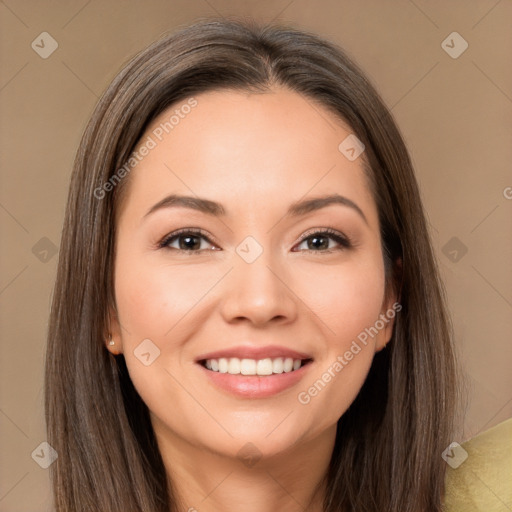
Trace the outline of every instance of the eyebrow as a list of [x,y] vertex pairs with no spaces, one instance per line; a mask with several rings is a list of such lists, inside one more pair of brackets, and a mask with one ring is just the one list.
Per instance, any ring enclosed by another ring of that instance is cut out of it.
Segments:
[[[197,197],[172,194],[167,196],[150,208],[148,212],[144,215],[144,218],[157,211],[165,208],[180,207],[189,208],[216,217],[221,217],[226,215],[226,211],[222,205],[214,201]],[[290,217],[298,217],[334,204],[338,204],[349,207],[358,213],[368,225],[367,219],[360,207],[356,203],[349,199],[338,194],[332,194],[330,195],[301,200],[291,204],[285,216]]]

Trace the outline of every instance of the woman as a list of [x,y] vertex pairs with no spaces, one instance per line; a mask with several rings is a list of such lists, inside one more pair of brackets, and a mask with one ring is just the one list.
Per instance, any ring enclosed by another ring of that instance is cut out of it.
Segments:
[[440,455],[449,444],[455,398],[454,361],[449,322],[417,185],[406,147],[386,107],[360,69],[338,47],[316,36],[293,29],[222,20],[205,20],[157,41],[127,64],[104,93],[83,136],[72,176],[49,329],[46,374],[47,441],[59,452],[52,472],[56,511],[284,510],[289,511],[441,511],[445,465]]

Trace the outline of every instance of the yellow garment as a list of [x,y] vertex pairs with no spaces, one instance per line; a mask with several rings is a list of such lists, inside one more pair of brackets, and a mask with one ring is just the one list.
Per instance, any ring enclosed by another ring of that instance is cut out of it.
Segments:
[[445,507],[445,512],[512,512],[512,417],[485,432],[478,435],[461,445],[468,454],[467,458],[456,470],[451,467],[447,467]]

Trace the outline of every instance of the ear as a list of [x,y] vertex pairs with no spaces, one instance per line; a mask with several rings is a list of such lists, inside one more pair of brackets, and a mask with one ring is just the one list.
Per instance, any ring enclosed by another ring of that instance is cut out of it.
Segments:
[[380,327],[376,342],[375,351],[377,352],[383,349],[391,339],[395,323],[395,319],[402,307],[400,303],[401,296],[402,268],[402,259],[398,258],[394,263],[390,282],[386,283],[386,291],[379,318],[375,324]]
[[123,352],[123,348],[121,336],[121,326],[118,317],[117,313],[111,306],[109,309],[109,332],[105,333],[105,338],[104,342],[107,349],[110,352],[114,355],[118,355]]

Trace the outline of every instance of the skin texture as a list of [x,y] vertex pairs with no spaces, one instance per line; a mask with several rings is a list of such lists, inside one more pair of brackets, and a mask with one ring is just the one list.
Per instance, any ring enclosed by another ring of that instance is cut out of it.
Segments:
[[[298,394],[309,389],[350,347],[359,334],[378,320],[397,300],[393,295],[386,299],[383,260],[377,210],[363,171],[361,157],[351,163],[337,147],[352,131],[326,109],[287,89],[275,88],[269,93],[218,91],[196,95],[197,105],[136,165],[118,218],[115,263],[115,290],[117,313],[112,312],[111,328],[114,345],[105,345],[113,354],[124,353],[131,380],[148,407],[164,462],[182,501],[183,510],[214,511],[278,511],[321,510],[322,482],[334,446],[336,423],[355,398],[366,377],[374,355],[390,338],[394,321],[390,320],[306,405],[298,402]],[[313,361],[295,386],[271,397],[256,399],[236,397],[212,385],[194,359],[202,353],[246,344],[251,346],[280,345],[312,355]],[[222,204],[227,214],[219,218],[184,207],[161,209],[145,217],[149,209],[170,193],[208,198]],[[349,198],[361,208],[366,220],[351,208],[337,203],[295,218],[284,215],[294,201],[335,193]],[[202,228],[211,240],[197,239],[201,251],[178,252],[179,239],[174,239],[167,248],[158,248],[158,243],[173,231],[184,228]],[[304,235],[330,227],[349,238],[353,246],[346,248],[328,237],[330,252],[303,241]],[[248,235],[254,238],[264,251],[253,263],[247,263],[235,250]],[[158,358],[147,367],[133,353],[143,339],[149,339],[161,350]],[[236,455],[246,443],[252,443],[261,459],[249,467]],[[167,119],[179,105],[174,105],[152,123],[142,140]]]

